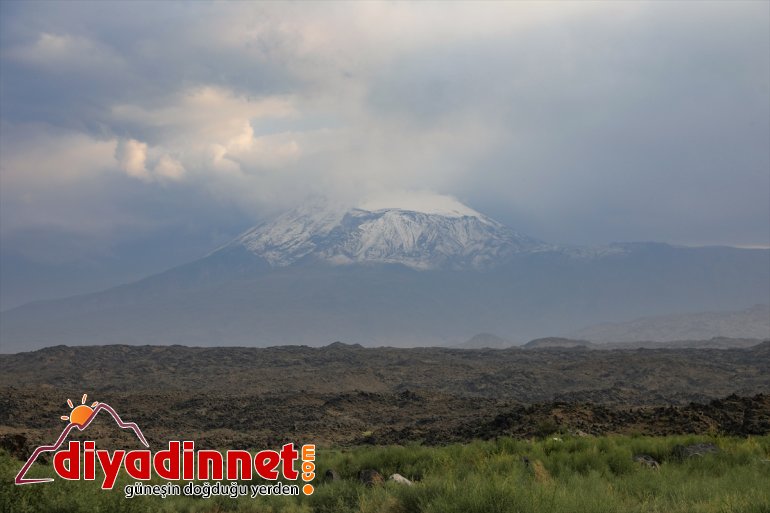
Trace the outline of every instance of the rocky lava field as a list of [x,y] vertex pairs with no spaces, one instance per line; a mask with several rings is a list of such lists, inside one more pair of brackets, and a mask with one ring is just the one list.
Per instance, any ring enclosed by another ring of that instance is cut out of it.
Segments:
[[[321,348],[290,346],[267,348],[210,348],[171,346],[126,346],[54,347],[27,353],[0,356],[0,445],[22,458],[38,444],[53,442],[66,424],[58,417],[68,414],[67,398],[78,403],[82,394],[115,407],[124,420],[137,422],[152,445],[174,440],[195,439],[197,447],[272,447],[286,441],[324,445],[397,444],[412,442],[439,444],[506,435],[520,437],[543,436],[556,432],[592,435],[613,433],[636,434],[719,433],[742,435],[770,433],[770,340],[751,347],[727,349],[646,349],[594,351],[578,348],[484,350],[365,348],[337,343]],[[90,439],[132,449],[139,444],[130,432],[122,432],[107,415],[99,416],[84,433],[73,431],[71,439]]]

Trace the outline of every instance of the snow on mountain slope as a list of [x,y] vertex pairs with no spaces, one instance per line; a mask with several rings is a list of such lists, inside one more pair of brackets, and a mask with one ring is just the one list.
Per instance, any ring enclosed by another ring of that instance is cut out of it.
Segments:
[[336,208],[326,201],[316,200],[285,213],[268,222],[256,226],[243,234],[229,245],[242,245],[255,254],[264,258],[273,266],[287,266],[315,251],[323,241],[342,219],[345,213],[344,209]]
[[450,197],[435,196],[431,198],[423,197],[421,202],[395,207],[385,207],[381,200],[365,202],[357,208],[344,209],[333,205],[326,201],[314,201],[281,215],[246,232],[233,242],[264,258],[273,266],[288,266],[307,256],[333,264],[372,263],[402,264],[414,269],[483,269],[503,261],[512,254],[544,251],[556,248],[538,240],[517,233]]

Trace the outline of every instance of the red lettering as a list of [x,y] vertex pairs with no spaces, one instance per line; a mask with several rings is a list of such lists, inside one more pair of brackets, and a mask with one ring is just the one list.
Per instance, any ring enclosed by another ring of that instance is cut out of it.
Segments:
[[[220,452],[212,450],[200,450],[198,453],[198,465],[197,480],[204,480],[210,479],[214,480],[223,480],[223,459]],[[213,470],[211,479],[209,476],[209,464],[210,462]]]
[[95,448],[95,442],[91,441],[84,441],[84,480],[95,480],[95,456],[94,452]]
[[116,450],[111,460],[109,456],[109,451],[104,450],[95,451],[97,455],[105,475],[101,488],[104,489],[112,489],[114,485],[125,454],[125,450]]
[[194,442],[190,441],[184,441],[182,445],[183,447],[183,460],[182,479],[187,480],[194,480]]
[[[248,480],[252,478],[251,461],[251,456],[249,452],[242,450],[227,450],[227,480],[245,479]],[[239,466],[240,468],[240,478],[239,475]]]
[[126,453],[124,465],[129,476],[135,479],[142,480],[149,480],[151,477],[151,452],[148,450],[136,450]]
[[300,454],[294,448],[294,443],[290,443],[283,445],[280,455],[283,462],[283,474],[286,479],[295,480],[298,478],[298,473],[294,468],[293,464]]
[[281,458],[278,452],[269,450],[264,450],[257,453],[254,458],[254,466],[258,475],[264,479],[271,480],[276,480],[280,473],[276,470],[281,460]]
[[[170,441],[168,449],[157,452],[154,457],[153,464],[156,474],[163,479],[172,480],[180,480],[180,441]],[[166,467],[166,461],[168,464]]]
[[[293,443],[284,444],[279,452],[271,450],[263,450],[253,456],[246,450],[228,450],[225,456],[216,450],[202,450],[195,452],[195,444],[191,441],[169,441],[167,449],[154,453],[149,450],[117,451],[96,450],[96,444],[92,441],[84,441],[83,463],[81,463],[80,442],[70,441],[67,449],[54,453],[53,464],[55,472],[61,477],[68,480],[80,479],[81,464],[83,469],[83,479],[95,480],[97,459],[104,473],[101,489],[111,489],[115,486],[121,466],[125,467],[127,474],[134,479],[146,481],[152,478],[154,473],[158,478],[168,480],[222,480],[225,473],[228,480],[251,480],[254,472],[262,479],[276,481],[282,473],[286,479],[297,480],[301,473],[294,467],[300,456]],[[306,480],[314,478],[315,446],[302,446],[301,476]]]
[[65,451],[59,451],[54,455],[53,464],[56,473],[61,477],[68,480],[75,480],[79,479],[80,469],[80,442],[71,441],[69,444],[69,449]]

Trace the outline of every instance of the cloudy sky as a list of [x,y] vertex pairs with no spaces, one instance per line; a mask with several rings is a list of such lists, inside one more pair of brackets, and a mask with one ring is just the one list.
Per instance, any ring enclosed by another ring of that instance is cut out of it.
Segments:
[[313,194],[351,203],[364,196],[429,191],[452,195],[520,231],[548,241],[583,244],[647,239],[682,244],[770,246],[770,2],[684,2],[340,3],[4,2],[0,4],[0,227],[2,307],[108,286],[199,257],[250,225]]

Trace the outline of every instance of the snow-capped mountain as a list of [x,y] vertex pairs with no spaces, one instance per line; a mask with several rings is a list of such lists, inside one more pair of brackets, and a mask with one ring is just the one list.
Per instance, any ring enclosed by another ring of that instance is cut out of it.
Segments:
[[512,254],[546,251],[556,247],[518,233],[449,197],[436,196],[422,206],[410,205],[386,206],[372,202],[346,209],[331,205],[328,201],[317,200],[290,211],[270,221],[257,226],[237,238],[230,246],[242,246],[276,267],[288,266],[303,258],[312,258],[334,264],[369,263],[401,264],[414,269],[484,269],[504,261]]
[[657,243],[628,243],[581,249],[551,245],[520,234],[447,196],[389,198],[344,208],[315,200],[251,229],[227,245],[199,259],[132,283],[91,294],[29,304],[0,314],[0,354],[58,344],[152,344],[231,345],[324,344],[336,340],[373,345],[455,345],[477,333],[495,333],[511,342],[574,332],[588,325],[680,312],[738,310],[752,304],[770,304],[770,251],[720,247],[686,248]]

